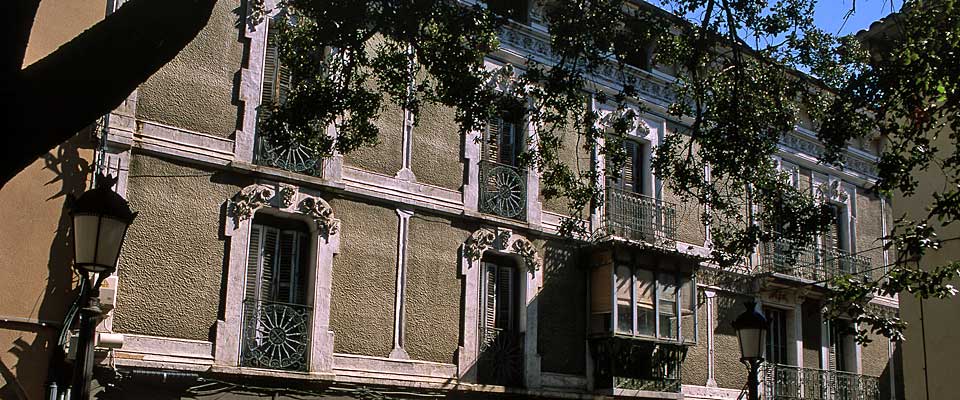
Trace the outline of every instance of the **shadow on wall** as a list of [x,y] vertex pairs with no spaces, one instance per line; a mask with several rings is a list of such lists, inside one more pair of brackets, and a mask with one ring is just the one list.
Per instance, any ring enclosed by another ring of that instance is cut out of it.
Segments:
[[[45,186],[58,185],[56,193],[41,201],[59,203],[56,229],[49,250],[47,266],[46,284],[41,293],[37,293],[36,319],[43,321],[62,321],[71,303],[76,297],[73,273],[71,267],[73,255],[73,240],[66,195],[78,196],[85,191],[87,178],[91,174],[92,164],[80,156],[80,149],[89,149],[91,126],[43,157],[45,168],[56,175],[51,181],[41,183]],[[40,326],[33,324],[22,324],[14,325],[4,324],[0,329],[36,333],[20,335],[7,351],[17,359],[13,368],[0,362],[0,375],[6,383],[0,390],[0,399],[11,399],[42,398],[47,383],[55,379],[62,388],[71,378],[62,372],[70,370],[65,366],[63,354],[57,343],[60,326]],[[22,310],[20,316],[27,316],[34,310]],[[37,268],[32,265],[18,266],[25,270]]]

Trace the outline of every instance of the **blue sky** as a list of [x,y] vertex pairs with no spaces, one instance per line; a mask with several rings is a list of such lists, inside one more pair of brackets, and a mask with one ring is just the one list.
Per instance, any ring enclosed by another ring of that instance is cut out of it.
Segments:
[[852,7],[855,0],[819,0],[815,12],[815,23],[829,33],[850,34],[869,27],[871,23],[887,15],[901,6],[903,0],[892,0],[895,9],[891,11],[891,0],[856,0],[856,11],[844,25],[843,17]]

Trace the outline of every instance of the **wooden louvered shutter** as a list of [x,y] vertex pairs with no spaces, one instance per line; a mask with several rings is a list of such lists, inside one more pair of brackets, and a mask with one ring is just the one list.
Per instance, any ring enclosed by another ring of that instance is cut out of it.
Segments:
[[260,287],[259,292],[260,300],[271,301],[277,301],[276,290],[277,251],[279,236],[279,229],[263,226],[263,247],[261,250],[261,264]]
[[488,120],[487,129],[487,133],[485,143],[485,151],[484,158],[489,161],[499,162],[500,148],[500,142],[502,123],[502,119],[498,117],[493,117]]
[[624,146],[627,157],[626,165],[625,163],[621,179],[622,185],[622,189],[626,191],[637,193],[641,192],[640,171],[639,146],[638,143],[631,141],[624,141]]
[[481,282],[482,282],[480,297],[480,342],[482,347],[492,341],[495,336],[493,329],[496,327],[497,299],[497,287],[496,283],[497,265],[490,263],[483,263]]
[[514,300],[515,286],[513,269],[509,267],[501,266],[497,269],[496,290],[496,295],[497,299],[496,304],[496,327],[505,330],[511,330],[515,328],[514,307]]
[[840,213],[838,207],[831,205],[830,208],[832,215],[831,221],[827,228],[827,230],[824,234],[823,239],[823,247],[828,250],[838,248],[840,247],[839,229],[840,223]]
[[[249,241],[245,288],[245,302],[258,302],[260,266],[262,246],[262,227],[258,225],[253,225],[251,229]],[[245,313],[248,317],[252,317],[252,304],[245,305]]]
[[487,126],[487,131],[485,141],[484,159],[490,161],[512,166],[517,166],[518,162],[518,152],[520,145],[519,136],[517,132],[516,124],[505,120],[500,115],[489,119]]
[[298,233],[295,231],[281,231],[279,235],[276,275],[276,301],[288,303],[296,303],[298,299],[297,295],[298,261],[299,246],[298,239]]
[[281,22],[272,19],[269,23],[264,59],[261,104],[267,106],[260,109],[260,118],[267,118],[269,115],[269,105],[271,105],[284,102],[289,94],[291,83],[291,76],[289,68],[281,63],[279,52],[276,25]]

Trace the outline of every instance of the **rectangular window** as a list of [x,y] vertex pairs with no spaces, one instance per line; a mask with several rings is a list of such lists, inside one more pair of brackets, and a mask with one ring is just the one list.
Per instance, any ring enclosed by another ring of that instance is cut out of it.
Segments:
[[482,294],[483,303],[481,309],[482,316],[481,323],[485,329],[498,331],[517,329],[516,320],[517,315],[516,308],[516,272],[512,266],[505,266],[490,262],[485,262],[483,279]]
[[484,160],[515,167],[519,165],[519,156],[523,149],[522,137],[518,131],[518,123],[502,116],[491,117],[488,122],[484,140]]
[[622,265],[617,267],[617,316],[617,331],[621,333],[633,334],[633,315],[631,311],[633,302],[634,304],[632,293],[633,286],[632,281],[632,273],[630,267]]
[[677,315],[678,297],[678,289],[676,276],[672,274],[658,274],[658,292],[659,302],[658,306],[659,320],[659,337],[674,340],[678,339],[678,334],[679,328]]
[[[616,324],[614,328],[616,333],[635,336],[641,336],[675,341],[696,342],[696,285],[692,279],[686,278],[681,280],[676,273],[655,271],[643,268],[632,268],[626,265],[621,265],[616,268],[615,281]],[[594,292],[604,285],[592,285]],[[685,321],[681,326],[680,315]],[[594,273],[594,279],[598,278]]]
[[766,354],[765,359],[770,362],[783,365],[788,365],[787,348],[787,342],[786,311],[774,308],[769,308],[765,307],[764,312],[769,324],[766,343]]
[[[619,178],[615,178],[611,177],[608,182],[608,187],[622,191],[632,193],[643,194],[643,190],[645,182],[643,174],[643,145],[635,141],[629,140],[623,140],[623,146],[626,153],[626,160],[620,171]],[[612,164],[607,158],[607,169],[612,168]]]
[[512,260],[498,257],[483,260],[481,280],[479,334],[479,357],[477,365],[477,378],[479,383],[507,386],[518,386],[522,384],[524,343],[519,321],[522,302],[522,288],[518,270]]
[[312,310],[307,305],[309,243],[311,235],[302,222],[257,215],[251,227],[248,250],[242,334],[243,351],[241,365],[251,367],[305,371],[310,338],[309,325]]
[[655,296],[655,283],[653,271],[642,269],[637,269],[636,273],[637,289],[637,334],[643,336],[655,336],[656,326],[656,311],[654,306]]
[[275,18],[271,18],[268,23],[267,38],[267,42],[265,47],[262,86],[261,99],[261,107],[258,112],[261,120],[267,118],[270,112],[269,107],[275,104],[282,104],[286,99],[291,87],[291,76],[289,68],[282,63],[280,59],[278,41],[276,31],[277,24],[282,22]]

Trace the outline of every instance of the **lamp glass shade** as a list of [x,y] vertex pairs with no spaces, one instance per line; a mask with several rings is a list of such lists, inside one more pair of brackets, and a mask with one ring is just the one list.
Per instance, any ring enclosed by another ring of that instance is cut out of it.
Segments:
[[103,215],[75,214],[73,218],[75,239],[75,265],[84,271],[100,273],[105,272],[111,272],[115,270],[119,254],[128,225],[126,221],[113,218]]
[[766,339],[766,330],[761,328],[743,328],[737,331],[737,332],[741,353],[741,358],[745,360],[763,360],[764,356]]

